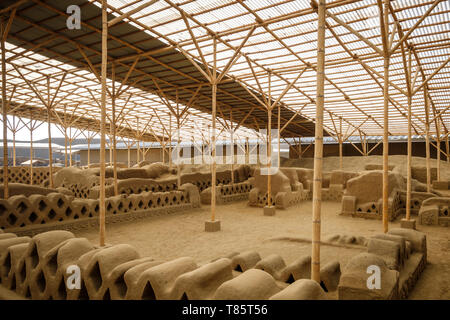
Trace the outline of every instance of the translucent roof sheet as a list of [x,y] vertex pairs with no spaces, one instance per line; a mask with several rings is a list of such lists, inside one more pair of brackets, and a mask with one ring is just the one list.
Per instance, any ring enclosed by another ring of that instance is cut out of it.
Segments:
[[[122,23],[132,25],[192,59],[206,70],[217,66],[219,74],[225,70],[231,58],[235,57],[235,61],[228,70],[226,82],[235,81],[248,90],[277,102],[299,118],[282,117],[281,126],[288,125],[284,134],[292,136],[294,130],[315,119],[317,32],[317,15],[309,1],[291,0],[207,0],[186,1],[160,0],[128,16]],[[355,130],[363,135],[378,136],[383,133],[383,58],[380,54],[383,48],[379,23],[379,10],[376,0],[327,0],[325,111],[324,127],[328,134],[335,135]],[[391,135],[405,135],[408,131],[407,76],[414,85],[411,108],[413,133],[422,136],[425,130],[424,86],[429,89],[431,132],[448,132],[450,116],[448,111],[450,83],[450,1],[397,0],[391,2],[392,9],[389,14],[389,24],[391,48],[397,47],[390,60],[390,82],[389,131]],[[90,122],[95,128],[100,117],[99,101],[101,89],[98,79],[91,69],[62,61],[55,50],[54,59],[40,53],[39,45],[47,41],[55,47],[67,46],[67,52],[79,50],[73,42],[65,42],[63,29],[59,34],[45,35],[36,43],[27,43],[19,31],[8,36],[21,40],[25,48],[39,46],[31,51],[7,42],[7,57],[8,95],[12,96],[17,115],[26,117],[28,111],[23,106],[32,106],[42,111],[42,120],[47,115],[42,99],[56,94],[58,103],[55,110],[60,118],[63,114],[87,120],[72,125],[85,128]],[[165,139],[176,130],[177,123],[160,92],[150,92],[140,85],[136,74],[125,86],[127,90],[115,100],[119,135],[146,140]],[[219,83],[219,89],[228,99],[217,119],[218,131],[224,133],[229,125],[235,127],[248,114],[245,125],[239,126],[236,135],[254,137],[257,127],[252,119],[264,117],[264,107],[254,101],[240,101],[224,83]],[[153,55],[142,56],[139,61],[156,60],[160,69],[142,68],[140,76],[148,83],[155,72],[163,72],[169,62],[179,74],[178,78],[165,77],[164,90],[172,90],[169,85],[179,88],[180,94],[193,96],[197,88],[183,85],[191,74],[192,64],[171,61],[171,56],[162,51]],[[182,137],[204,139],[204,134],[197,129],[199,123],[212,121],[208,110],[189,108],[181,120]],[[132,68],[134,56],[143,54],[131,34],[125,34],[110,51],[112,56],[120,56],[120,63]],[[118,16],[136,9],[149,1],[108,0],[108,13]],[[100,50],[100,30],[92,25],[92,50]],[[19,7],[17,20],[24,18],[19,14],[42,4],[33,2]],[[207,79],[194,77],[197,85],[208,91],[210,85]],[[398,42],[411,28],[415,28],[404,43],[404,56]],[[77,1],[82,6],[89,3],[101,7],[101,0]],[[112,120],[112,99],[108,98],[108,121]],[[438,3],[421,23],[416,23],[434,4]],[[216,63],[214,63],[213,36],[217,41]],[[230,109],[242,112],[231,121]],[[34,88],[43,95],[40,99],[28,82],[33,83]],[[177,105],[172,96],[168,99],[173,109]],[[273,116],[273,124],[278,121],[276,107]],[[59,125],[62,119],[55,116],[53,121]],[[410,63],[411,75],[404,74]],[[111,91],[114,83],[108,79],[108,86]],[[47,77],[52,85],[47,93]],[[122,84],[117,80],[114,84],[117,90]],[[52,1],[45,1],[46,6],[52,7]],[[143,135],[136,138],[136,132],[141,130]],[[121,29],[121,22],[112,28]],[[209,93],[202,93],[205,102]],[[92,54],[86,48],[85,52],[88,57]],[[433,75],[425,85],[424,80]],[[98,72],[101,67],[95,62]],[[242,45],[241,51],[234,53]]]

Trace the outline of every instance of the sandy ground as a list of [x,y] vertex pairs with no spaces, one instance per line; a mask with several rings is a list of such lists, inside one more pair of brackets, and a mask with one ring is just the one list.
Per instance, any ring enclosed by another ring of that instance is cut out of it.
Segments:
[[[142,256],[149,256],[157,259],[168,260],[184,256],[191,256],[200,264],[230,253],[248,250],[255,250],[263,257],[275,253],[281,255],[288,264],[297,258],[311,253],[311,244],[303,242],[270,239],[274,237],[311,238],[311,219],[312,205],[310,200],[286,210],[278,210],[276,215],[272,217],[263,216],[261,208],[249,207],[245,201],[217,207],[217,215],[222,224],[222,231],[214,233],[204,233],[204,221],[209,218],[210,210],[209,206],[204,206],[200,209],[160,217],[150,218],[138,221],[107,225],[106,236],[108,244],[128,243],[135,246]],[[427,234],[429,264],[410,296],[411,299],[450,299],[450,233],[448,228],[440,227],[427,227],[418,225],[418,229]],[[381,221],[339,216],[340,203],[332,202],[324,202],[322,208],[322,240],[333,234],[343,234],[367,237],[382,232]],[[338,260],[343,268],[350,258],[363,250],[355,248],[343,248],[332,246],[322,246],[321,253],[322,264]],[[98,243],[98,232],[95,228],[77,232],[76,236],[89,238],[93,243]],[[390,228],[399,227],[399,220],[390,224]]]

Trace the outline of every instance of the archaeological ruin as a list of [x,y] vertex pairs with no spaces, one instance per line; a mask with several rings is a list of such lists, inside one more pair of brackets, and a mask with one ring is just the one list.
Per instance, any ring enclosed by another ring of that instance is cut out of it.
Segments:
[[450,201],[449,92],[450,88],[449,1],[392,0],[192,1],[147,0],[127,1],[105,0],[6,0],[0,2],[2,113],[2,166],[0,170],[0,300],[434,300],[450,300]]

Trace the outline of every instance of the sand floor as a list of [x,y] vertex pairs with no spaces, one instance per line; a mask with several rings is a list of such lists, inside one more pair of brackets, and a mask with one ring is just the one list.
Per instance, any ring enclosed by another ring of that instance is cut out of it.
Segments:
[[[275,253],[281,255],[288,264],[297,258],[311,253],[311,245],[306,242],[270,239],[276,237],[298,237],[311,239],[311,219],[312,205],[310,200],[285,210],[278,210],[276,215],[272,217],[263,216],[261,208],[249,207],[245,201],[217,207],[217,215],[222,225],[222,231],[214,233],[204,232],[204,221],[209,219],[210,210],[209,206],[204,206],[200,209],[164,216],[144,219],[134,222],[108,224],[106,232],[107,243],[112,244],[126,243],[135,246],[142,256],[149,256],[157,259],[168,260],[185,256],[191,256],[200,264],[233,252],[242,252],[246,250],[255,250],[263,257]],[[428,255],[428,265],[410,296],[411,299],[450,299],[450,229],[443,227],[419,226],[418,230],[427,233]],[[381,221],[339,216],[340,202],[324,202],[322,206],[322,239],[335,234],[343,234],[366,237],[382,232]],[[347,248],[325,245],[321,249],[322,264],[338,259],[343,269],[349,259],[363,250],[359,248]],[[76,232],[76,236],[89,238],[93,243],[98,243],[98,232],[95,228]],[[399,227],[399,219],[390,224],[390,228]]]

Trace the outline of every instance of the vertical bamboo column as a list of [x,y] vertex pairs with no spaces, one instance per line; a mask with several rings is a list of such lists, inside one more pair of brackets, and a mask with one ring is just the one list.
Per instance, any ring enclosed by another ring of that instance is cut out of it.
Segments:
[[[118,192],[117,169],[117,160],[116,139],[116,127],[115,106],[116,95],[115,84],[115,66],[113,61],[111,68],[112,66],[112,121],[111,125],[112,139],[113,164],[113,169],[114,189],[114,193],[116,197],[119,193]],[[110,147],[111,149],[111,144]]]
[[320,283],[320,249],[321,227],[321,195],[322,187],[323,145],[323,121],[324,99],[325,64],[325,0],[319,0],[318,13],[318,30],[317,53],[317,85],[316,108],[315,131],[314,160],[314,173],[312,223],[312,242],[311,279]]
[[87,165],[89,168],[90,162],[90,144],[93,137],[93,136],[90,135],[89,130],[89,125],[88,123],[87,132],[88,132],[87,139],[87,146],[88,144],[87,153]]
[[[389,181],[388,174],[389,174],[388,170],[389,162],[388,158],[389,150],[389,142],[388,138],[389,132],[389,72],[390,58],[389,53],[387,49],[385,49],[384,58],[384,84],[383,88],[384,106],[383,143],[383,195],[382,218],[383,230],[386,234],[388,230],[388,193],[389,187],[388,185]],[[384,17],[379,16],[381,20],[384,18],[384,24],[385,30],[381,34],[385,34],[384,43],[388,43],[388,29],[389,31],[388,19],[389,9],[387,3],[385,3],[384,10]]]
[[2,68],[2,106],[3,128],[3,174],[4,196],[5,199],[9,198],[8,175],[8,153],[7,130],[7,107],[6,96],[6,58],[5,39],[4,35],[6,34],[5,27],[3,19],[0,21],[1,25],[1,50],[2,56],[1,60]]
[[342,117],[339,117],[339,124],[340,122],[339,131],[339,136],[338,140],[339,144],[339,158],[340,170],[343,170],[343,144],[342,127],[342,121],[343,121]]
[[278,165],[280,168],[281,164],[281,153],[280,146],[281,134],[280,130],[281,118],[281,111],[280,104],[278,104],[278,120],[277,124],[278,134]]
[[51,130],[51,112],[50,107],[51,103],[50,98],[50,80],[48,76],[47,77],[47,90],[48,102],[47,106],[48,126],[48,135],[49,155],[49,176],[50,188],[54,188],[53,177],[53,158],[52,151]]
[[[234,184],[234,165],[235,161],[234,150],[234,133],[233,122],[232,124],[233,118],[232,109],[230,110],[231,130],[230,134],[231,144],[231,183]],[[229,155],[226,156],[229,157]]]
[[101,83],[102,87],[101,98],[101,114],[100,131],[101,135],[100,148],[100,181],[99,226],[99,236],[100,246],[105,246],[105,235],[106,231],[105,224],[105,215],[106,211],[105,202],[105,134],[106,108],[106,88],[107,66],[107,44],[108,28],[107,19],[107,0],[102,0],[102,50],[101,73]]
[[440,130],[440,126],[439,119],[437,119],[436,122],[436,137],[437,155],[437,181],[440,181],[440,176],[441,178],[440,172],[441,146]]
[[30,185],[33,185],[33,129],[34,131],[33,125],[32,112],[30,109],[30,129],[29,127],[30,133],[30,168],[29,173],[30,171]]
[[245,164],[249,164],[250,160],[249,162],[249,152],[250,148],[249,143],[249,139],[250,138],[246,137],[246,142],[245,157]]
[[302,158],[302,148],[301,141],[301,137],[299,137],[298,151],[299,159]]
[[68,161],[67,153],[68,139],[67,131],[66,118],[66,105],[64,105],[64,113],[63,117],[64,123],[64,135],[65,141],[64,139],[65,145],[65,167],[67,167]]
[[408,131],[407,154],[407,182],[406,205],[406,220],[410,220],[411,212],[411,204],[412,174],[411,170],[412,160],[412,128],[411,124],[412,112],[412,90],[413,90],[411,82],[412,62],[412,58],[411,60],[412,54],[411,49],[409,49],[408,64],[407,69],[405,63],[405,75],[407,79],[407,84],[408,88],[407,92],[408,114]]
[[172,169],[172,113],[169,113],[169,169]]
[[68,138],[69,146],[69,166],[71,167],[73,166],[72,157],[72,132],[71,134],[72,129],[70,126],[69,131],[69,140]]
[[[407,159],[407,183],[406,206],[406,220],[410,220],[411,210],[411,194],[412,184],[411,186],[412,180],[411,174],[412,154],[412,132],[411,123],[412,103],[412,99],[411,90],[408,90],[408,133],[407,154],[408,152]],[[408,76],[411,74],[410,71]]]
[[[137,156],[136,163],[138,164],[140,160],[140,144],[137,136],[136,141],[136,158]],[[138,135],[139,133],[139,117],[136,117],[137,123],[136,130]]]
[[271,174],[270,170],[271,164],[271,153],[272,149],[271,142],[271,125],[272,112],[271,103],[272,99],[271,94],[271,73],[269,70],[268,81],[268,97],[267,110],[268,114],[267,135],[267,140],[266,144],[267,148],[267,199],[267,206],[271,207]]
[[212,83],[212,126],[211,143],[212,153],[211,176],[211,221],[215,221],[216,205],[216,108],[217,80],[216,68],[217,58],[217,39],[213,36],[213,58]]
[[181,178],[180,155],[181,147],[180,124],[180,116],[178,98],[178,88],[176,91],[176,107],[177,113],[176,117],[177,125],[177,141],[178,145],[177,156],[177,183],[179,189],[181,186]]
[[15,130],[11,133],[13,133],[13,167],[17,166],[16,165],[16,155],[15,140],[16,130]]
[[128,140],[127,149],[127,163],[128,163],[127,167],[130,168],[131,166],[131,150],[129,141]]
[[90,162],[90,144],[91,140],[89,139],[87,140],[88,144],[87,157],[87,164],[89,168]]
[[430,133],[429,112],[429,108],[428,91],[427,86],[424,86],[424,101],[426,120],[425,126],[426,130],[425,129],[426,141],[426,157],[427,179],[427,192],[430,193],[431,191],[431,186],[432,182],[431,175],[430,151]]
[[446,153],[447,163],[449,163],[450,161],[450,151],[449,138],[448,133],[447,131],[446,140]]

